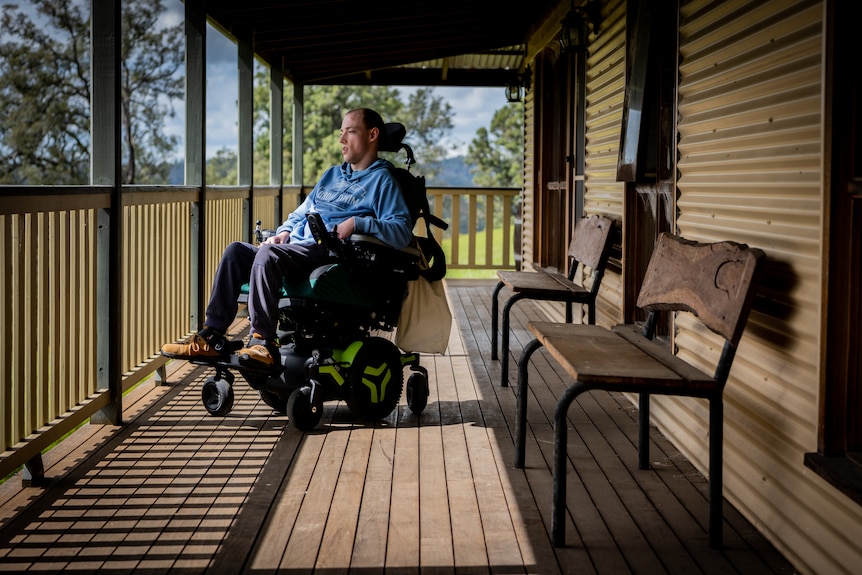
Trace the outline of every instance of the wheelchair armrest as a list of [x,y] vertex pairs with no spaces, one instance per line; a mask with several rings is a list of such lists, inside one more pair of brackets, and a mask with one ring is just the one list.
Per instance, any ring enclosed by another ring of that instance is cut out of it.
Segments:
[[396,249],[376,237],[359,234],[352,234],[348,241],[358,243],[365,243],[373,245],[377,247],[382,247],[407,254],[417,257],[420,255],[420,251],[412,245],[409,244],[403,248]]
[[349,239],[349,241],[354,242],[363,242],[385,247],[391,247],[381,240],[373,236],[364,235],[360,234],[352,234]]

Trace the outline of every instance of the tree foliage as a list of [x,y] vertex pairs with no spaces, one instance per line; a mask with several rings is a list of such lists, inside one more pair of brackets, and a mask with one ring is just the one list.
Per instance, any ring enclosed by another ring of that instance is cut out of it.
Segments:
[[[387,122],[402,122],[408,130],[405,140],[412,148],[425,176],[432,177],[436,168],[435,164],[445,156],[446,150],[439,142],[452,130],[452,106],[429,88],[422,88],[410,94],[405,102],[400,91],[392,86],[342,86],[314,85],[304,87],[303,170],[302,182],[309,185],[315,183],[326,169],[343,161],[339,143],[339,131],[344,114],[350,110],[361,107],[369,107],[379,112]],[[259,68],[255,74],[254,104],[255,148],[254,179],[257,184],[268,184],[269,164],[269,123],[270,111],[268,70]],[[292,105],[292,86],[286,82],[284,93],[284,130],[283,137],[285,181],[291,181],[292,137],[293,110]],[[404,161],[404,154],[382,154],[382,156],[397,164]],[[212,179],[208,173],[208,184],[236,184],[235,180]],[[219,161],[222,165],[234,153],[225,149],[219,152]],[[235,173],[224,173],[228,179]]]
[[425,175],[430,178],[436,173],[435,166],[447,156],[447,149],[439,143],[449,134],[453,127],[452,117],[453,113],[451,105],[439,97],[435,96],[432,89],[422,88],[411,94],[401,115],[395,115],[408,129],[408,137],[404,139],[408,141],[421,159]]
[[167,180],[168,158],[178,144],[178,137],[165,135],[163,131],[165,117],[173,116],[173,108],[162,104],[163,101],[171,102],[184,97],[184,80],[178,73],[184,62],[184,34],[182,24],[171,27],[158,27],[157,22],[163,10],[162,0],[126,0],[122,11],[121,94],[124,149],[123,183],[163,183]]
[[473,168],[475,185],[482,187],[518,187],[522,186],[523,160],[523,103],[509,103],[495,112],[489,130],[483,127],[478,129],[476,137],[472,140],[468,148],[467,161],[477,167]]
[[[91,87],[89,14],[85,2],[62,0],[31,0],[38,21],[14,5],[5,5],[0,19],[0,107],[4,112],[0,117],[0,184],[87,184],[89,179],[90,139],[89,132]],[[162,0],[126,0],[122,16],[121,97],[123,140],[123,183],[163,183],[167,181],[168,157],[176,150],[177,138],[164,134],[164,119],[173,113],[170,101],[183,96],[183,79],[177,73],[182,63],[183,26],[159,26],[157,22],[163,10]]]

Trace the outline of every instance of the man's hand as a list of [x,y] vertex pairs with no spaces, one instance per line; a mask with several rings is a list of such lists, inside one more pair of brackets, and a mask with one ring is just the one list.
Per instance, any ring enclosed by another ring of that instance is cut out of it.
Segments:
[[272,236],[266,239],[263,243],[268,244],[284,244],[289,243],[289,238],[290,232],[284,231],[280,233]]
[[353,217],[352,217],[338,224],[335,228],[337,235],[340,240],[346,240],[350,238],[354,231],[355,226],[355,222]]

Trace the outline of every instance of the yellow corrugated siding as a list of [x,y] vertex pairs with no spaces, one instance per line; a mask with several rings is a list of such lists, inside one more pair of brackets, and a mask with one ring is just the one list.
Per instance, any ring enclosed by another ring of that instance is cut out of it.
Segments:
[[625,85],[625,3],[619,0],[605,7],[600,34],[591,41],[587,63],[586,106],[585,207],[586,213],[603,213],[621,220],[623,211],[623,184],[616,181],[616,173]]
[[[817,1],[721,2],[685,2],[681,9],[680,68],[678,131],[678,230],[684,237],[705,241],[729,239],[760,247],[768,254],[770,273],[762,287],[735,362],[725,396],[725,496],[775,543],[801,571],[813,573],[854,572],[862,563],[862,510],[803,466],[803,454],[817,447],[821,251],[822,223],[821,111],[822,3]],[[653,420],[701,470],[707,471],[707,413],[703,401],[654,397]],[[683,315],[676,322],[679,356],[710,369],[718,350],[716,338]]]
[[524,122],[525,132],[523,184],[522,202],[521,206],[522,212],[522,265],[537,260],[533,242],[535,226],[535,200],[534,175],[537,169],[535,144],[536,132],[535,120],[536,109],[535,90],[526,93],[525,102],[525,113]]
[[[621,0],[606,3],[602,10],[602,21],[599,34],[591,39],[587,63],[586,104],[585,188],[584,209],[586,214],[603,214],[622,222],[623,213],[624,183],[616,181],[617,164],[624,97],[625,77],[625,2]],[[617,323],[622,319],[623,282],[620,274],[608,269],[604,277],[597,303],[597,323],[608,326]]]

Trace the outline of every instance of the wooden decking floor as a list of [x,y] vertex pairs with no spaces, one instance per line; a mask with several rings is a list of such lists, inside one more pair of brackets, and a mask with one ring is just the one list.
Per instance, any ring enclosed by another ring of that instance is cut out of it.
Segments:
[[[725,502],[725,549],[708,550],[706,529],[706,480],[653,428],[652,471],[636,470],[636,411],[625,398],[604,393],[586,394],[570,410],[569,473],[567,547],[554,549],[549,540],[551,489],[551,413],[566,378],[543,352],[534,354],[526,470],[513,469],[514,390],[498,387],[499,363],[490,359],[490,283],[464,283],[448,286],[455,320],[448,354],[421,359],[429,371],[431,394],[426,411],[418,418],[404,404],[379,425],[355,424],[343,403],[327,403],[322,423],[312,433],[298,434],[238,377],[234,410],[224,418],[210,417],[200,404],[200,390],[208,369],[174,361],[168,387],[145,385],[126,398],[124,427],[87,426],[45,456],[50,487],[21,489],[18,477],[0,486],[0,571],[24,572],[325,574],[416,573],[600,573],[793,573],[791,566],[735,509]],[[525,302],[514,309],[512,350],[525,344],[527,319],[544,317],[536,306]]]

